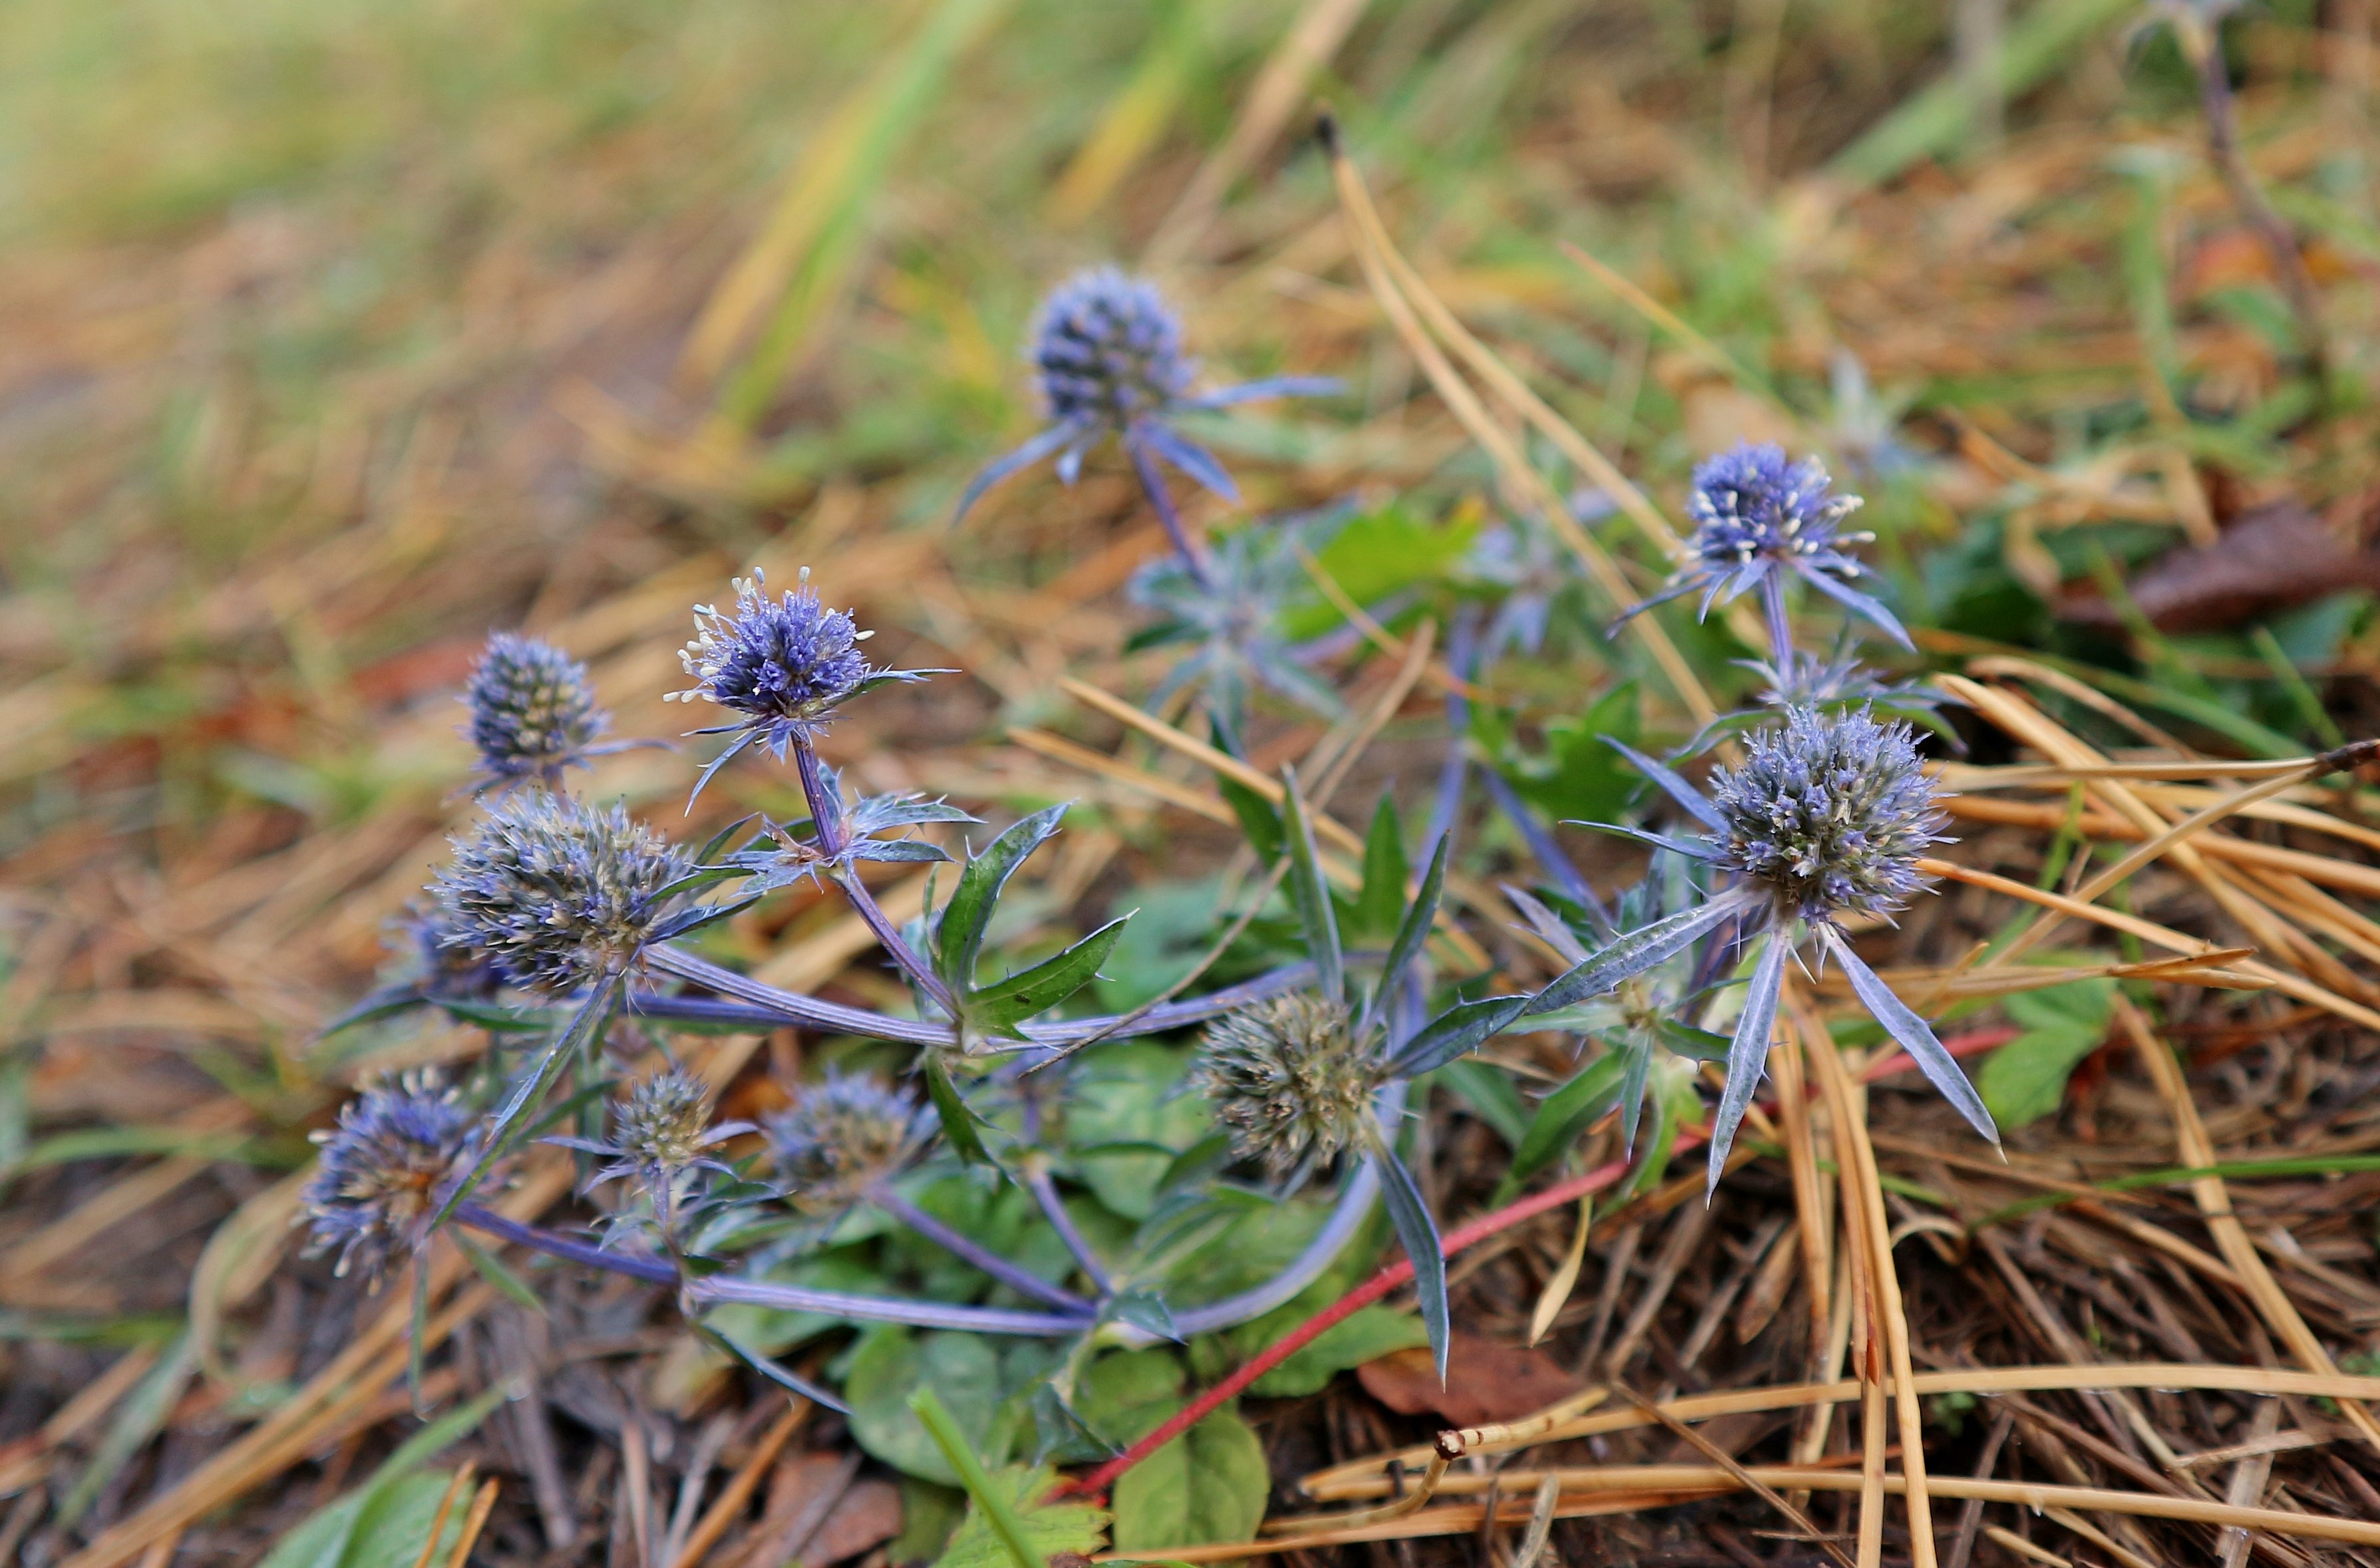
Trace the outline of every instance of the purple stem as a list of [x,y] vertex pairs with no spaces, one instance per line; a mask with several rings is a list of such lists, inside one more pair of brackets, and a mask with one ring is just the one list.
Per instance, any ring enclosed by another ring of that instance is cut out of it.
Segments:
[[1013,1262],[988,1250],[880,1184],[868,1190],[868,1198],[910,1229],[964,1261],[1015,1291],[1058,1309],[1087,1317],[1096,1311],[1091,1302],[1038,1277]]
[[[947,986],[908,942],[873,898],[856,869],[844,869],[837,873],[834,880],[889,954],[929,999],[953,1017],[957,1017],[958,1007]],[[812,814],[819,847],[832,863],[846,848],[838,793],[828,786],[815,748],[806,737],[797,735],[793,743],[798,775]]]
[[1763,599],[1772,654],[1781,676],[1790,681],[1795,656],[1793,638],[1787,610],[1782,569],[1771,569],[1763,579]]
[[[1083,1331],[1093,1319],[1082,1310],[1058,1315],[875,1296],[750,1281],[722,1275],[682,1282],[685,1295],[699,1305],[737,1302],[787,1310],[810,1311],[855,1320],[896,1322],[919,1327],[1025,1335],[1063,1335]],[[508,1242],[587,1266],[657,1283],[681,1284],[677,1270],[662,1259],[606,1250],[505,1218],[469,1201],[455,1207],[455,1220]]]
[[1163,480],[1149,454],[1137,443],[1125,443],[1143,491],[1148,497],[1178,555],[1201,588],[1211,587],[1202,555],[1195,546],[1176,511]]
[[1098,1257],[1067,1211],[1049,1173],[1035,1155],[1027,1155],[1023,1171],[1025,1182],[1050,1223],[1102,1298],[1113,1294],[1113,1282]]

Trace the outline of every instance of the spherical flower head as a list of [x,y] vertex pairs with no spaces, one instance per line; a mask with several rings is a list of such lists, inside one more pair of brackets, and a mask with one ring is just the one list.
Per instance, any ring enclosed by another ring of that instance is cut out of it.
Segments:
[[662,1072],[637,1087],[613,1106],[613,1144],[623,1160],[642,1168],[674,1171],[697,1162],[711,1141],[707,1088],[701,1081],[684,1072]]
[[1234,1010],[1209,1024],[1193,1081],[1204,1092],[1240,1158],[1261,1164],[1275,1179],[1293,1178],[1337,1156],[1358,1139],[1380,1076],[1375,1053],[1356,1035],[1351,1012],[1345,1003],[1304,992],[1267,998]]
[[875,1078],[830,1073],[823,1080],[802,1087],[790,1108],[769,1119],[767,1128],[772,1161],[787,1190],[787,1200],[803,1212],[824,1215],[857,1203],[871,1184],[894,1173],[921,1148],[932,1126],[929,1115],[914,1097],[881,1085]]
[[451,947],[483,953],[508,982],[546,994],[571,991],[635,962],[674,901],[663,890],[691,872],[692,858],[614,806],[606,812],[572,796],[540,791],[516,793],[496,803],[473,836],[455,841],[455,860],[430,887]]
[[1836,496],[1824,466],[1815,456],[1794,464],[1776,444],[1741,444],[1697,465],[1685,511],[1695,526],[1691,547],[1704,572],[1731,574],[1765,559],[1783,563],[1832,555],[1841,540],[1840,522],[1863,503],[1858,496]]
[[1033,339],[1032,357],[1051,417],[1061,422],[1124,429],[1139,417],[1160,411],[1184,396],[1196,369],[1184,354],[1180,318],[1154,286],[1110,266],[1077,273],[1047,296]]
[[342,1109],[336,1128],[312,1135],[321,1149],[318,1170],[302,1191],[302,1210],[311,1226],[310,1255],[336,1248],[341,1276],[360,1261],[366,1275],[378,1276],[392,1248],[407,1239],[431,1210],[442,1185],[460,1170],[480,1143],[480,1120],[433,1068],[373,1084]]
[[1886,914],[1903,906],[1926,882],[1916,865],[1948,820],[1937,806],[1937,785],[1923,772],[1912,728],[1902,722],[1878,723],[1867,709],[1831,713],[1799,707],[1789,711],[1781,726],[1748,736],[1744,763],[1714,775],[1711,794],[1726,829],[1717,839],[1725,865],[1769,891],[1775,918],[1825,921],[1844,911]]
[[803,570],[797,589],[771,600],[762,573],[756,569],[751,578],[736,580],[737,600],[732,615],[705,605],[695,608],[696,636],[681,652],[681,662],[695,687],[669,697],[689,703],[698,698],[747,715],[740,726],[765,743],[781,760],[792,740],[813,736],[841,703],[858,692],[875,673],[856,647],[865,638],[847,613],[824,609]]
[[543,641],[501,631],[492,635],[467,684],[464,698],[469,714],[466,732],[480,754],[480,772],[499,784],[535,778],[552,783],[565,767],[584,761],[589,748],[608,728],[609,717],[597,706],[586,667]]

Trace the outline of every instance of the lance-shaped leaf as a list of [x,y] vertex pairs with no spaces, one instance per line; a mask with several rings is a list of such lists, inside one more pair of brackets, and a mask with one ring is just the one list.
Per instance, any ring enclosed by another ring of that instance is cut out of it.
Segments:
[[1414,1267],[1418,1306],[1441,1383],[1446,1378],[1450,1352],[1450,1319],[1445,1266],[1439,1234],[1424,1197],[1412,1174],[1389,1147],[1385,1136],[1378,1136],[1372,1154],[1382,1178],[1382,1191],[1394,1229]]
[[1055,832],[1068,807],[1061,803],[1030,815],[998,835],[980,856],[973,857],[963,870],[948,907],[943,911],[937,933],[936,969],[944,982],[959,992],[968,989],[981,950],[985,932],[1002,890],[1022,862]]
[[1405,884],[1410,872],[1392,797],[1384,792],[1376,810],[1366,841],[1362,885],[1353,909],[1354,929],[1365,941],[1396,929],[1404,909]]
[[1451,833],[1441,835],[1412,904],[1408,906],[1393,937],[1378,983],[1364,1010],[1363,1027],[1367,1030],[1395,991],[1405,972],[1420,954],[1433,924],[1440,897]]
[[528,1072],[523,1073],[491,1122],[481,1149],[447,1193],[431,1222],[432,1229],[443,1222],[470,1194],[492,1163],[508,1154],[532,1129],[531,1112],[572,1059],[600,1033],[623,983],[618,972],[601,974],[567,1026]]
[[1619,752],[1698,821],[1714,832],[1724,834],[1727,831],[1727,824],[1715,805],[1673,770],[1628,746],[1616,737],[1608,735],[1602,737],[1605,743]]
[[1548,1013],[1609,991],[1622,982],[1662,963],[1710,931],[1753,906],[1751,895],[1744,893],[1718,894],[1708,902],[1680,912],[1619,938],[1550,983],[1524,1006],[1525,1016]]
[[[725,825],[702,845],[694,857],[697,866],[709,866],[725,846],[729,840],[740,830],[756,820],[758,813],[749,813]],[[765,834],[753,839],[754,845],[765,842]]]
[[926,1060],[925,1072],[929,1094],[946,1138],[965,1163],[986,1164],[992,1162],[981,1137],[979,1127],[987,1124],[967,1104],[940,1060],[929,1054]]
[[1396,1076],[1420,1076],[1470,1052],[1520,1016],[1529,999],[1524,996],[1501,996],[1455,1003],[1426,1025],[1402,1047],[1391,1060],[1390,1070]]
[[1643,1038],[1641,1031],[1632,1031],[1628,1042],[1620,1051],[1626,1064],[1620,1100],[1623,1154],[1633,1157],[1637,1128],[1652,1064],[1651,1042]]
[[1611,1109],[1620,1094],[1626,1064],[1623,1052],[1609,1051],[1540,1100],[1535,1113],[1513,1155],[1506,1176],[1500,1185],[1494,1203],[1500,1208],[1525,1181],[1557,1159],[1585,1128]]
[[1121,936],[1130,914],[1114,920],[1050,958],[964,998],[962,1008],[967,1025],[990,1033],[1002,1033],[1064,1001],[1094,978]]
[[1215,777],[1218,789],[1239,820],[1249,845],[1261,861],[1269,863],[1277,859],[1284,848],[1284,834],[1280,813],[1263,796],[1230,773],[1220,773]]
[[1284,768],[1285,796],[1282,805],[1286,846],[1290,858],[1289,882],[1292,899],[1305,937],[1309,955],[1318,966],[1318,988],[1323,996],[1336,1002],[1345,997],[1343,960],[1335,912],[1319,857],[1309,813],[1293,769]]
[[1941,1044],[1929,1026],[1901,1001],[1852,950],[1848,940],[1831,925],[1820,925],[1818,930],[1822,942],[1842,965],[1854,993],[1892,1038],[1906,1050],[1926,1077],[1980,1135],[1997,1145],[1999,1141],[1997,1126],[1987,1108],[1956,1061]]
[[1708,1191],[1714,1191],[1723,1172],[1735,1133],[1764,1075],[1783,978],[1783,965],[1791,946],[1783,932],[1772,933],[1756,963],[1730,1045],[1725,1086],[1714,1122],[1709,1159]]

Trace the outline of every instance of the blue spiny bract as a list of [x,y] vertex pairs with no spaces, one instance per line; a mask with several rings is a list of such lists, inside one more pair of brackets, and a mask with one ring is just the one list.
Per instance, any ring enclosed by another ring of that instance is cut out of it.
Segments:
[[378,1277],[394,1247],[409,1242],[416,1228],[429,1213],[440,1188],[477,1147],[480,1119],[432,1068],[370,1084],[341,1111],[336,1127],[311,1135],[321,1148],[318,1170],[303,1189],[302,1210],[311,1228],[310,1254],[337,1249],[336,1272],[343,1275],[358,1263],[367,1276]]
[[674,901],[664,892],[691,870],[691,857],[632,819],[616,804],[607,812],[571,796],[540,791],[515,794],[497,803],[473,836],[456,841],[455,861],[430,887],[446,928],[446,944],[484,954],[509,983],[545,994],[566,991],[632,966]]

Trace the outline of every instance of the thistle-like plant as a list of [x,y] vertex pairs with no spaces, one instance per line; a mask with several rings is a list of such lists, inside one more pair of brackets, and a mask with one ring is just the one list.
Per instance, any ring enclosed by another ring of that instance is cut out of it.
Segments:
[[479,755],[478,776],[483,785],[504,786],[533,780],[555,789],[567,767],[588,765],[590,759],[613,748],[595,744],[609,727],[610,717],[596,701],[586,666],[543,641],[512,633],[492,633],[467,683],[463,699],[468,715],[464,731]]
[[1788,957],[1804,932],[1842,966],[1857,998],[1981,1135],[1997,1142],[1997,1130],[1980,1098],[1930,1028],[1855,953],[1838,920],[1846,914],[1889,916],[1927,884],[1918,864],[1947,822],[1907,723],[1879,722],[1866,709],[1836,713],[1794,708],[1771,728],[1749,735],[1744,762],[1716,773],[1708,798],[1658,761],[1620,748],[1707,830],[1693,841],[1627,828],[1616,830],[1704,861],[1729,882],[1706,902],[1622,933],[1530,1000],[1528,1013],[1546,1014],[1608,992],[1711,934],[1732,927],[1755,952],[1750,982],[1730,1044],[1727,1081],[1714,1124],[1709,1169],[1712,1185],[1722,1173],[1734,1134],[1764,1073]]
[[1762,596],[1773,656],[1781,661],[1794,643],[1787,610],[1787,576],[1797,577],[1852,613],[1873,623],[1905,648],[1912,645],[1897,618],[1876,599],[1849,585],[1866,570],[1844,547],[1872,540],[1873,535],[1843,531],[1841,522],[1863,504],[1860,496],[1835,493],[1826,468],[1815,456],[1793,464],[1779,445],[1742,444],[1696,466],[1685,511],[1695,526],[1681,566],[1662,591],[1627,612],[1628,616],[1694,591],[1702,591],[1701,613],[1757,588]]
[[884,864],[929,864],[949,862],[953,857],[929,839],[901,835],[904,830],[927,825],[979,822],[978,819],[941,799],[929,799],[917,792],[892,792],[845,800],[837,771],[821,768],[822,795],[832,809],[832,820],[764,824],[764,834],[773,847],[747,849],[727,857],[724,862],[751,871],[750,890],[757,893],[824,877],[840,881],[855,874],[859,862]]
[[823,1079],[801,1087],[789,1108],[767,1118],[768,1157],[786,1201],[807,1215],[828,1216],[848,1209],[907,1164],[927,1146],[936,1129],[933,1112],[911,1094],[886,1087],[873,1077],[831,1071]]
[[1156,618],[1129,639],[1128,650],[1183,646],[1190,650],[1160,681],[1148,700],[1155,709],[1184,687],[1196,687],[1215,724],[1236,745],[1254,689],[1261,687],[1311,711],[1335,719],[1343,710],[1336,693],[1299,657],[1299,650],[1278,631],[1282,609],[1307,580],[1296,553],[1311,532],[1302,522],[1245,527],[1218,539],[1198,569],[1178,556],[1160,556],[1144,564],[1127,586],[1131,602],[1153,612]]
[[1378,969],[1367,987],[1342,950],[1338,913],[1322,871],[1307,807],[1293,773],[1287,774],[1278,831],[1292,903],[1316,977],[1311,991],[1252,1003],[1220,1019],[1208,1029],[1195,1079],[1230,1137],[1234,1154],[1292,1185],[1344,1153],[1359,1153],[1376,1170],[1395,1230],[1415,1267],[1421,1311],[1441,1377],[1446,1371],[1450,1323],[1439,1234],[1418,1185],[1394,1150],[1395,1134],[1377,1114],[1383,1092],[1463,1056],[1518,1018],[1529,999],[1508,995],[1457,1003],[1421,1023],[1418,963],[1436,918],[1451,845],[1441,838],[1410,903],[1404,903]]
[[303,1189],[299,1207],[310,1229],[310,1255],[337,1250],[336,1274],[345,1275],[357,1266],[376,1284],[392,1251],[416,1242],[442,1189],[454,1181],[480,1141],[480,1117],[433,1067],[375,1081],[342,1109],[335,1127],[311,1135],[321,1149],[317,1170]]
[[1042,305],[1028,353],[1050,423],[1023,444],[982,468],[962,495],[953,519],[962,518],[986,490],[1054,454],[1061,480],[1072,484],[1088,450],[1111,435],[1119,441],[1183,561],[1196,568],[1199,558],[1176,514],[1157,464],[1161,460],[1226,501],[1237,501],[1236,486],[1214,456],[1178,432],[1172,421],[1182,414],[1275,398],[1327,395],[1339,389],[1336,380],[1285,375],[1192,395],[1197,367],[1184,353],[1180,316],[1155,286],[1108,266],[1079,272],[1051,291]]
[[[589,1193],[613,1180],[625,1180],[648,1197],[659,1232],[674,1246],[674,1215],[690,1185],[706,1171],[732,1178],[737,1173],[711,1152],[716,1146],[758,1128],[747,1121],[710,1122],[709,1088],[698,1078],[674,1067],[647,1078],[611,1104],[611,1135],[606,1140],[558,1136],[544,1140],[601,1158],[607,1162],[593,1169],[580,1190]],[[635,1219],[625,1208],[613,1212],[608,1235],[637,1227]]]

